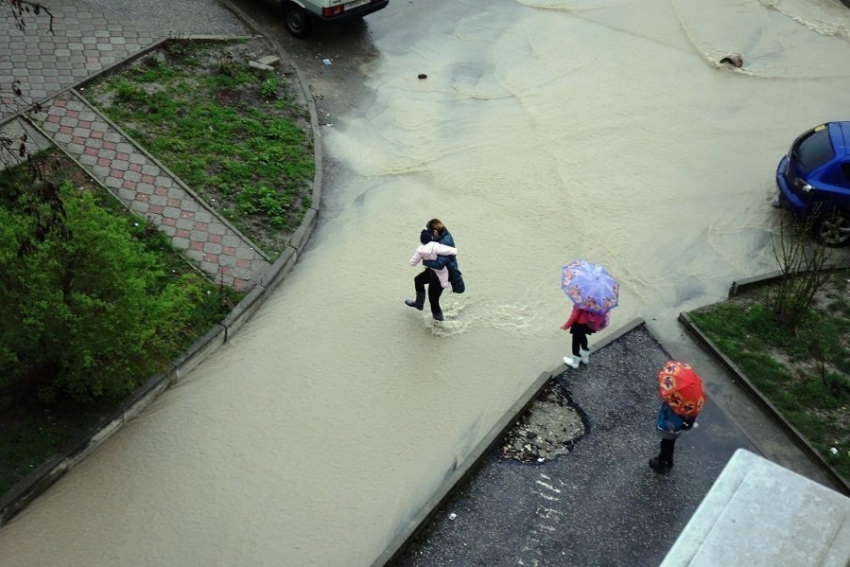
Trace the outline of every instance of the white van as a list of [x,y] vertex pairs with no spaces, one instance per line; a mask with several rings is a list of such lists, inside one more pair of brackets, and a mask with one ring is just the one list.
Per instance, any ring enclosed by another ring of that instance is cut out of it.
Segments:
[[318,21],[336,22],[357,19],[384,8],[388,5],[389,0],[278,0],[288,30],[294,37],[303,38],[309,35],[312,25]]

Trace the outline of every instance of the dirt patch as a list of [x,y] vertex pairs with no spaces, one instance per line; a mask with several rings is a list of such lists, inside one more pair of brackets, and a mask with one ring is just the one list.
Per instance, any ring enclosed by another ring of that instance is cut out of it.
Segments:
[[586,433],[586,425],[580,413],[554,382],[549,384],[517,423],[508,433],[502,445],[501,454],[502,458],[512,459],[527,463],[541,463],[559,456],[570,453],[576,441]]

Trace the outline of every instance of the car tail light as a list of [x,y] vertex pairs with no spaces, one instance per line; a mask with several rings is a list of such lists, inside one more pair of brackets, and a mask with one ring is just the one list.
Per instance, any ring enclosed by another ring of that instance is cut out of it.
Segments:
[[331,17],[340,14],[344,11],[344,6],[340,5],[334,7],[322,8],[322,15],[325,17]]

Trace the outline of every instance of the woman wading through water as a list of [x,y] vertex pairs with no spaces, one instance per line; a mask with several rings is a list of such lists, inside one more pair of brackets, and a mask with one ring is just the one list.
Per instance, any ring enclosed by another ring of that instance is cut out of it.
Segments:
[[[443,289],[435,270],[448,269],[451,286],[455,293],[463,293],[464,285],[458,265],[456,256],[444,256],[440,255],[434,260],[423,260],[426,269],[414,278],[416,296],[414,300],[404,300],[407,306],[423,311],[426,292],[425,286],[428,286],[427,294],[433,318],[438,321],[443,321],[444,317],[439,302]],[[432,240],[449,247],[455,248],[453,236],[439,219],[432,219],[427,223],[426,228],[432,234]]]

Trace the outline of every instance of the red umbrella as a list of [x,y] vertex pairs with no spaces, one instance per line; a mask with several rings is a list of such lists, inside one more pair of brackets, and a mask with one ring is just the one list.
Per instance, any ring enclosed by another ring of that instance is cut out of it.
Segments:
[[701,378],[696,374],[690,365],[674,361],[668,361],[658,375],[661,396],[676,414],[685,417],[696,417],[703,407],[706,401]]

